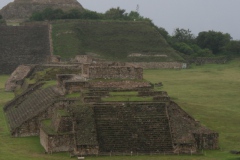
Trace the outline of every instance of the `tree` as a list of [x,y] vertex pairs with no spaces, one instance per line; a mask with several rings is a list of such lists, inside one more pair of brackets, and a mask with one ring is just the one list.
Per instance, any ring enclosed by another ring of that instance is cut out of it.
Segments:
[[187,55],[189,55],[194,54],[194,50],[187,44],[183,42],[178,42],[174,44],[173,47],[174,49]]
[[115,8],[112,8],[105,12],[105,15],[106,19],[120,20],[126,18],[127,16],[127,12],[125,15],[125,10],[124,9],[120,9],[119,7]]
[[173,34],[172,39],[174,42],[183,42],[187,44],[191,44],[195,43],[195,37],[188,28],[186,31],[186,29],[182,29],[179,28],[175,29],[175,30]]
[[232,40],[234,41],[230,41],[226,46],[226,51],[229,52],[236,54],[239,54],[240,56],[240,41],[238,40]]
[[131,11],[128,15],[128,17],[132,20],[142,20],[145,18],[141,16],[140,15],[139,13],[135,11]]
[[167,40],[169,38],[169,34],[164,28],[160,27],[158,28],[157,29],[163,37]]
[[2,15],[0,15],[0,19],[3,19]]
[[64,14],[65,15],[61,18],[64,19],[79,19],[81,16],[81,11],[77,9],[71,9],[71,10]]
[[229,43],[232,38],[231,38],[230,34],[226,33],[219,32],[213,31],[207,31],[209,32],[204,31],[199,33],[196,39],[197,40],[197,44],[202,48],[207,48],[211,50],[212,50],[213,54],[217,54],[221,52],[225,46],[226,45]]

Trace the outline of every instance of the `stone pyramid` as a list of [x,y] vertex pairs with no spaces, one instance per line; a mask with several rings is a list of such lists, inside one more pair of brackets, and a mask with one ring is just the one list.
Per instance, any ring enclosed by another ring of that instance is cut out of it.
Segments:
[[78,9],[83,10],[83,8],[81,4],[76,0],[13,0],[15,1],[8,4],[0,10],[0,14],[2,15],[4,19],[9,20],[24,20],[29,18],[33,12],[45,10],[43,9],[47,8],[55,8],[53,9],[59,8],[65,11],[73,9]]

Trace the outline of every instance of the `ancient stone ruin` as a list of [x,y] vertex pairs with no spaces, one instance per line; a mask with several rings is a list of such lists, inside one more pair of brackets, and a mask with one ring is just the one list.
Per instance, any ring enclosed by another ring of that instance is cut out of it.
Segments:
[[11,74],[14,70],[17,67],[22,64],[37,64],[46,63],[48,58],[50,55],[50,43],[49,38],[50,34],[49,29],[49,25],[48,25],[42,24],[44,25],[39,25],[17,26],[0,26],[0,54],[1,58],[0,69],[0,74]]
[[[161,153],[171,154],[188,153],[196,153],[200,150],[205,149],[218,149],[218,133],[203,126],[188,114],[169,97],[166,91],[159,91],[161,88],[143,80],[142,69],[134,66],[121,63],[99,63],[95,62],[81,65],[63,66],[60,72],[59,67],[54,65],[55,69],[49,69],[53,66],[39,66],[32,69],[33,71],[27,75],[23,81],[22,87],[27,88],[15,97],[14,99],[4,106],[4,110],[12,137],[40,136],[40,141],[46,152],[49,153],[67,151],[75,155],[84,155],[127,154],[140,153],[144,154]],[[26,84],[35,80],[35,83],[27,86]],[[55,81],[55,85],[51,84]]]
[[50,8],[59,9],[59,8],[65,11],[73,9],[76,9],[83,10],[83,8],[80,3],[76,0],[14,0],[14,2],[12,2],[7,5],[0,10],[0,14],[2,15],[4,19],[9,20],[25,20],[29,19],[33,12],[34,13],[35,12],[44,10],[46,8]]

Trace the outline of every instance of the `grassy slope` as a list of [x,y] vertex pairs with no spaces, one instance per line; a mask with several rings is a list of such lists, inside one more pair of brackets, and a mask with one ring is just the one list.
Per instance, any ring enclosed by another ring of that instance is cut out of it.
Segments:
[[[216,65],[194,66],[193,68],[186,70],[146,70],[143,77],[152,82],[157,82],[162,81],[164,85],[162,89],[168,91],[169,95],[183,108],[194,117],[210,128],[220,132],[220,146],[222,149],[218,151],[206,151],[206,156],[138,156],[129,157],[131,156],[119,157],[90,157],[86,159],[106,159],[117,160],[124,159],[128,160],[135,159],[141,160],[145,159],[154,160],[171,160],[178,159],[183,160],[187,159],[196,160],[225,159],[232,160],[239,160],[239,156],[228,154],[229,150],[240,150],[240,128],[239,124],[240,120],[240,98],[239,100],[240,93],[239,89],[240,79],[240,60],[223,65]],[[63,153],[50,155],[45,155],[44,151],[39,142],[39,137],[25,138],[11,138],[5,122],[2,110],[0,110],[0,159],[7,160],[36,160],[64,160],[69,158],[67,153]],[[1,108],[5,102],[13,97],[13,94],[3,92],[4,83],[6,80],[7,76],[0,76],[0,103]]]
[[[144,58],[140,61],[177,61],[182,59],[167,43],[164,38],[153,29],[151,25],[145,22],[134,22],[112,21],[81,21],[69,21],[65,22],[59,21],[53,22],[53,31],[52,33],[54,50],[54,54],[59,55],[64,58],[68,58],[73,57],[78,54],[95,53],[106,59],[115,60],[120,60],[127,61],[127,55],[131,53],[145,53],[152,52],[160,54],[165,54],[169,56],[166,58],[161,57],[159,58]],[[140,59],[136,60],[139,61]]]

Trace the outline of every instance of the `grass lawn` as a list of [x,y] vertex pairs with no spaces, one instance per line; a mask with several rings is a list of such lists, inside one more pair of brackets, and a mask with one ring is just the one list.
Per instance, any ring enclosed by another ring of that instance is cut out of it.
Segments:
[[[144,70],[144,78],[154,83],[159,82],[163,82],[162,90],[167,91],[170,97],[195,118],[211,129],[216,130],[220,135],[220,145],[221,149],[216,151],[204,151],[205,155],[185,156],[187,155],[165,156],[121,156],[87,157],[86,160],[92,160],[96,159],[103,160],[160,160],[229,160],[240,160],[240,155],[233,155],[228,152],[231,150],[240,150],[240,97],[240,60],[236,60],[228,64],[220,65],[215,65],[193,66],[189,69],[185,70]],[[6,123],[2,109],[0,111],[0,160],[63,160],[70,159],[68,153],[63,153],[48,155],[44,154],[44,150],[40,145],[38,137],[22,138],[11,138]],[[5,102],[13,98],[13,93],[4,93],[4,84],[8,76],[0,76],[0,105],[2,108]]]

